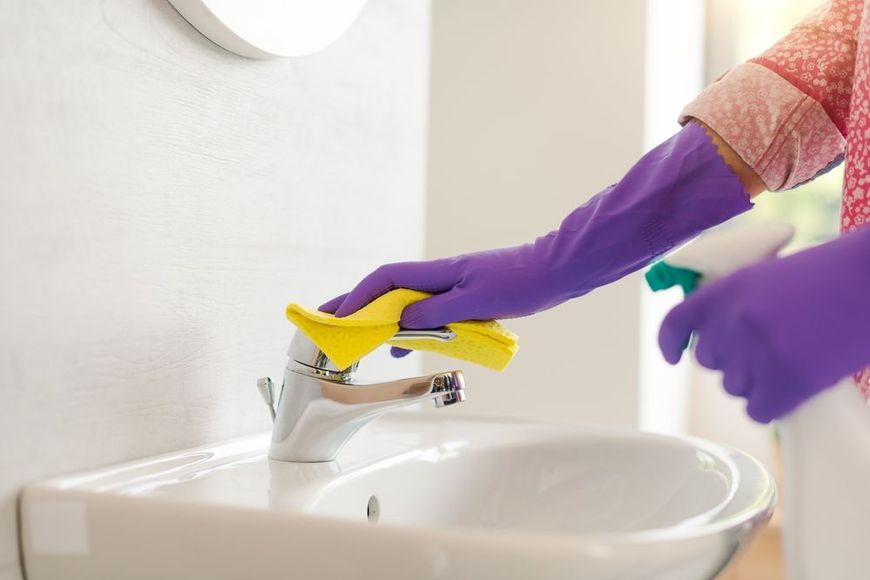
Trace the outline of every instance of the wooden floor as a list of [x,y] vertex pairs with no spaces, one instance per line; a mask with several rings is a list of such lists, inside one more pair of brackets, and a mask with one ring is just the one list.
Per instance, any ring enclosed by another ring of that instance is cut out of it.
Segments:
[[747,551],[736,559],[725,572],[718,576],[717,580],[784,580],[785,576],[782,557],[780,528],[776,526],[768,526],[759,535]]

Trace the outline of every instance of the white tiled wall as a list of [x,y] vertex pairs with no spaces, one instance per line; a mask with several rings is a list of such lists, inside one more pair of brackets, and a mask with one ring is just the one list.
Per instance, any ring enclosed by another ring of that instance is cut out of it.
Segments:
[[[385,261],[414,258],[422,254],[426,110],[430,11],[427,1],[371,0],[351,32],[323,53],[303,59],[252,61],[231,55],[202,38],[163,0],[2,0],[0,24],[0,580],[18,579],[14,499],[20,486],[30,480],[221,439],[267,428],[266,414],[253,387],[257,376],[280,372],[291,331],[282,314],[288,300],[315,304],[344,290],[368,270]],[[390,372],[413,372],[415,361],[402,361]],[[376,374],[385,358],[368,364]]]

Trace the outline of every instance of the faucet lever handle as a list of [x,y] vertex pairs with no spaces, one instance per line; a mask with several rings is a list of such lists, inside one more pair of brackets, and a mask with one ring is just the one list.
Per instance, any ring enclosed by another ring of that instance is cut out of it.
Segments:
[[[340,369],[306,336],[301,331],[297,331],[292,341],[287,354],[291,361],[305,366],[338,379],[345,381],[351,380],[358,366],[358,362],[345,369]],[[426,339],[447,342],[454,340],[456,336],[454,331],[446,327],[434,329],[412,330],[403,329],[395,333],[391,340],[397,341]],[[264,393],[263,386],[260,393]]]
[[416,330],[406,329],[401,330],[396,333],[391,340],[395,341],[408,340],[413,340],[430,339],[445,342],[449,342],[455,339],[456,335],[454,331],[445,327],[435,329]]

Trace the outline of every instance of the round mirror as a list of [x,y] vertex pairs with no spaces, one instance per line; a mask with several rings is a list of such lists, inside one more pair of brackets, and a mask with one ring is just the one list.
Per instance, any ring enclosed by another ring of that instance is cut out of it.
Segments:
[[218,45],[234,53],[251,58],[264,58],[308,55],[321,50],[339,38],[352,24],[365,4],[365,0],[169,0],[178,12],[202,34]]

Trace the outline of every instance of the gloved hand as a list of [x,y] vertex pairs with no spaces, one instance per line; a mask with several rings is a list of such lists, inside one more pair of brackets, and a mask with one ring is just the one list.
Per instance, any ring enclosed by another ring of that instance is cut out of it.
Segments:
[[763,423],[784,416],[810,397],[870,363],[870,229],[846,235],[835,241],[780,259],[771,259],[743,269],[696,291],[667,315],[660,329],[659,342],[664,357],[672,364],[678,362],[691,333],[696,333],[695,355],[699,363],[708,368],[722,371],[725,390],[732,395],[746,398],[749,417]]
[[383,293],[402,287],[436,294],[405,309],[399,326],[410,329],[436,328],[455,321],[520,317],[547,309],[634,272],[683,241],[752,207],[741,181],[719,155],[716,147],[703,128],[693,123],[643,157],[619,183],[604,190],[569,215],[558,229],[526,245],[422,262],[385,264],[366,277],[349,293],[323,304],[319,309],[341,317],[353,313]]

